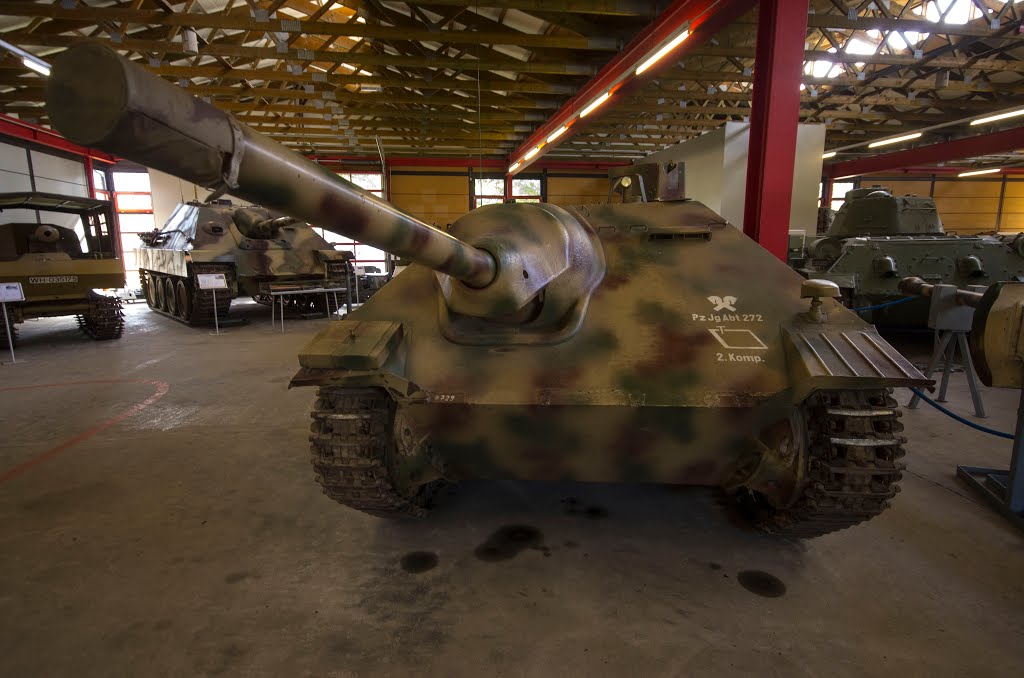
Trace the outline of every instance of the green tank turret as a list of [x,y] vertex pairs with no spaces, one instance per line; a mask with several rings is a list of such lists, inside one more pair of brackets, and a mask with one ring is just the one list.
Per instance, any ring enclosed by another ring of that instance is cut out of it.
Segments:
[[807,538],[856,524],[882,512],[896,493],[903,466],[900,412],[889,388],[929,383],[868,324],[836,302],[836,285],[803,279],[701,203],[679,200],[558,207],[547,204],[494,204],[469,212],[444,233],[376,198],[100,46],[75,46],[57,59],[48,86],[48,109],[55,126],[68,137],[323,226],[414,262],[344,321],[331,323],[302,350],[292,385],[317,387],[310,439],[315,475],[327,496],[350,507],[384,517],[424,516],[439,485],[469,478],[640,482],[719,486],[732,494],[757,526],[772,533]]

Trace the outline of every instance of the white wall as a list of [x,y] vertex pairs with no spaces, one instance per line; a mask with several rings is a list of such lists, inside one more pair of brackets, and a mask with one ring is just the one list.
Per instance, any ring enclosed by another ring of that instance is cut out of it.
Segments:
[[[707,205],[741,229],[743,224],[749,133],[749,123],[727,122],[725,125],[698,137],[651,154],[644,160],[659,161],[675,160],[685,162],[686,195]],[[825,136],[825,125],[801,124],[798,129],[797,145],[791,206],[790,230],[814,229],[817,222],[818,193],[821,175]]]
[[[202,187],[156,170],[148,169],[150,180],[155,222],[158,227],[162,227],[178,204],[182,202],[193,201],[203,201],[210,195],[210,191]],[[224,198],[230,199],[235,205],[246,205],[251,204],[234,196],[228,195]]]

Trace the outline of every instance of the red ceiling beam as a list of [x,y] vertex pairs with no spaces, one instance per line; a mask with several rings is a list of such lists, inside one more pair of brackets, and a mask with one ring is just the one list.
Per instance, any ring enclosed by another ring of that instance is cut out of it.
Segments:
[[823,174],[830,178],[848,177],[894,170],[911,167],[917,167],[996,153],[1013,151],[1024,148],[1024,126],[1002,131],[973,136],[935,144],[860,159],[834,163],[825,167]]
[[0,113],[0,136],[31,142],[36,144],[74,154],[79,156],[112,164],[118,162],[118,157],[77,145],[67,140],[56,132]]
[[[676,63],[690,50],[699,46],[720,30],[750,10],[757,4],[755,0],[676,0],[590,80],[564,105],[545,122],[511,154],[510,162],[519,160],[593,101],[607,91],[612,90],[612,100],[584,119],[576,118],[572,125],[557,140],[545,145],[538,155],[573,136],[587,121],[600,117],[599,113],[613,107],[615,95],[627,93]],[[667,40],[678,33],[688,22],[690,34],[673,52],[639,76],[633,76],[634,69]],[[529,165],[527,160],[522,167]]]
[[787,257],[790,218],[800,105],[800,84],[802,76],[809,0],[761,0],[759,6],[751,119],[749,131],[747,171],[743,226],[744,233],[784,262]]

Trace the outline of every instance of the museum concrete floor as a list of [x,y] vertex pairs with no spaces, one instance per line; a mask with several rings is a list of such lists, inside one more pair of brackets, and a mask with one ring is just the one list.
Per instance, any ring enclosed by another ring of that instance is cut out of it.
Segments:
[[[734,526],[711,490],[636,486],[473,482],[445,496],[429,521],[392,524],[333,504],[315,486],[306,453],[311,390],[286,388],[299,346],[326,321],[290,322],[284,334],[271,332],[267,310],[250,304],[237,310],[251,322],[218,336],[176,324],[137,305],[129,307],[127,333],[121,342],[93,343],[79,336],[71,319],[23,324],[19,363],[0,368],[0,676],[370,676],[374,675],[503,676],[1019,676],[1024,662],[1024,538],[953,476],[956,464],[1006,466],[1009,443],[965,428],[927,407],[905,413],[909,471],[892,509],[868,524],[805,543],[765,538]],[[509,524],[539,530],[542,547],[499,561],[476,557],[478,547]],[[1013,391],[985,390],[989,426],[1012,431],[1018,395]],[[960,374],[954,376],[951,407],[968,413],[969,401]],[[909,350],[928,351],[920,339]]]

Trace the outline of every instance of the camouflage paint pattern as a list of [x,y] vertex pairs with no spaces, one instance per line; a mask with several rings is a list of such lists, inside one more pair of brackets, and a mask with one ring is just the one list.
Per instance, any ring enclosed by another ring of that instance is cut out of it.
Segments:
[[[301,368],[291,384],[385,389],[397,405],[393,425],[398,457],[391,479],[405,490],[437,476],[638,481],[748,486],[787,501],[802,478],[789,444],[775,445],[777,429],[804,431],[807,426],[790,425],[811,393],[824,390],[866,390],[929,383],[866,323],[832,298],[802,298],[830,286],[811,285],[701,203],[685,201],[591,205],[565,209],[543,204],[494,205],[466,214],[450,228],[465,242],[423,224],[236,123],[226,115],[96,46],[75,47],[58,58],[48,85],[48,107],[54,124],[72,140],[107,150],[210,187],[227,181],[232,193],[358,239],[415,262],[344,321],[329,323],[300,354]],[[94,89],[81,84],[86,75],[106,83]],[[368,477],[357,472],[356,491]]]
[[[582,206],[567,210],[598,238],[606,268],[578,331],[568,339],[524,345],[474,345],[453,342],[442,333],[442,277],[421,266],[412,266],[346,319],[327,328],[299,355],[303,368],[292,383],[386,387],[398,401],[412,440],[426,440],[445,465],[447,476],[615,481],[624,480],[731,485],[760,460],[757,432],[789,415],[794,404],[816,389],[928,383],[867,324],[831,298],[823,301],[827,323],[814,323],[804,317],[810,302],[800,297],[802,278],[698,202]],[[368,360],[358,346],[389,346]],[[495,220],[511,205],[490,211]],[[400,338],[387,340],[397,324]]]
[[[927,197],[893,196],[887,188],[875,187],[849,191],[826,236],[811,243],[799,271],[807,277],[831,280],[844,290],[852,307],[867,307],[903,298],[898,286],[901,277],[914,276],[934,284],[946,284],[959,286],[986,285],[998,280],[1024,280],[1024,247],[1015,247],[1013,240],[989,236],[958,236],[945,234],[934,200]],[[876,311],[871,319],[877,324],[922,326],[927,320],[927,303],[915,301]]]
[[[263,208],[234,206],[229,204],[181,203],[161,229],[142,237],[153,244],[136,250],[140,269],[188,278],[188,265],[193,262],[221,263],[234,265],[236,286],[232,296],[255,296],[266,291],[270,283],[308,283],[312,286],[322,285],[326,279],[334,277],[327,267],[329,261],[343,262],[348,253],[337,251],[307,224],[280,217]],[[254,232],[247,229],[247,224],[268,224],[278,219],[277,225]],[[246,237],[244,230],[259,237]]]

